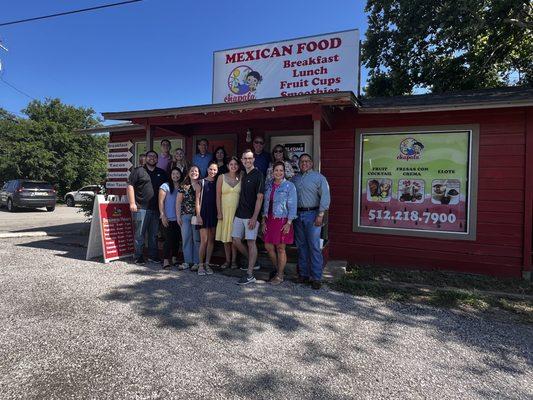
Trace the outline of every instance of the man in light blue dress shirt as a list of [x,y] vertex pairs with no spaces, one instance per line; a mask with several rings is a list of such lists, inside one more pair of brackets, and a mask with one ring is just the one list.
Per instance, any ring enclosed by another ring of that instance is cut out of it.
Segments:
[[200,178],[203,178],[207,176],[207,169],[209,164],[213,158],[213,154],[208,152],[208,139],[200,139],[197,145],[198,151],[193,157],[192,161],[194,165],[198,166],[200,173]]
[[295,239],[298,251],[299,281],[303,283],[310,283],[313,289],[320,289],[324,262],[320,244],[321,229],[325,212],[329,209],[330,203],[330,191],[328,183],[325,177],[318,172],[313,170],[313,162],[312,157],[308,154],[301,154],[299,161],[300,172],[292,180],[297,189],[298,218],[294,221]]

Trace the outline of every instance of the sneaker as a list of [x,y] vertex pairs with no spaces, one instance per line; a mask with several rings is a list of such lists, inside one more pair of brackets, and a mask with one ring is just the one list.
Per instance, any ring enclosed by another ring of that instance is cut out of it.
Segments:
[[311,282],[311,288],[315,290],[319,290],[321,287],[321,281],[313,280]]
[[297,283],[302,284],[310,284],[310,280],[309,277],[299,276],[298,275],[297,282]]
[[147,261],[150,263],[155,263],[157,264],[161,263],[161,259],[157,257],[155,258],[148,257]]
[[198,271],[199,265],[197,264],[195,264],[189,269],[194,272],[194,271]]
[[142,256],[137,257],[134,259],[134,263],[138,265],[143,265],[145,264],[145,260],[143,256],[141,255]]
[[205,276],[206,274],[206,270],[204,266],[202,265],[198,267],[197,275],[198,274],[200,276]]
[[207,275],[212,275],[214,273],[210,266],[208,265],[205,266],[205,271]]
[[183,263],[177,266],[178,270],[185,270],[190,268],[190,265],[187,263]]
[[256,278],[252,275],[252,276],[245,275],[241,277],[237,283],[239,285],[244,285],[256,282]]
[[168,265],[164,265],[163,264],[162,269],[166,270],[170,270],[172,266],[171,264],[166,264]]

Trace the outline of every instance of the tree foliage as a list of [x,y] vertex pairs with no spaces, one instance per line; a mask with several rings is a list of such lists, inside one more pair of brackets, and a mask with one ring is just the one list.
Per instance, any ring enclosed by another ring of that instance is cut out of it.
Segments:
[[100,122],[95,116],[93,110],[64,104],[58,99],[48,99],[44,101],[31,101],[23,112],[28,118],[21,118],[0,109],[0,182],[18,178],[27,178],[48,181],[55,184],[60,196],[67,192],[88,184],[100,184],[105,178],[107,163],[107,136],[97,136],[75,133],[76,130],[99,126]]
[[416,89],[428,90],[435,93],[451,91],[503,86],[515,84],[532,86],[533,82],[533,2],[525,0],[367,0],[368,30],[362,50],[362,59],[369,71],[369,80],[365,91],[369,97],[411,94]]

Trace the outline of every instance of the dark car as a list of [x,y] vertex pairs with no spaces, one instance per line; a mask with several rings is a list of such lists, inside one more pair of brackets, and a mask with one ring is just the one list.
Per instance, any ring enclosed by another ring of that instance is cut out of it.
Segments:
[[46,207],[47,211],[51,212],[55,210],[56,202],[56,192],[51,183],[24,179],[18,179],[9,181],[5,183],[0,191],[0,206],[7,206],[8,211],[12,212],[19,208],[35,208]]

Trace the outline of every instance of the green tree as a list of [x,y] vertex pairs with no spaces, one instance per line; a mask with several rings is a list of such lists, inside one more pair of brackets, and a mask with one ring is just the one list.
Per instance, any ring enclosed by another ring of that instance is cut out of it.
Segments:
[[362,59],[369,72],[369,79],[365,92],[368,97],[411,94],[416,88],[437,93],[450,91],[514,85],[533,85],[533,1],[524,0],[367,0],[366,9],[368,16],[368,31],[362,49]]
[[105,178],[107,163],[107,136],[95,136],[76,133],[76,130],[98,126],[100,122],[92,109],[65,105],[58,99],[48,99],[44,101],[31,101],[23,112],[28,118],[20,118],[0,109],[0,181],[19,178],[26,178],[50,181],[56,185],[60,197],[70,190],[79,188],[84,185],[101,183]]

